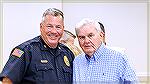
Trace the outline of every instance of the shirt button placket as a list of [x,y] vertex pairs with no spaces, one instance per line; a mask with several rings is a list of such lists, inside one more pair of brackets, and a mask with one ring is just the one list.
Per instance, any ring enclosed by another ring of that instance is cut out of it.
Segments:
[[92,62],[90,60],[88,68],[87,81],[92,81],[90,80],[91,78],[92,71],[91,73],[92,69]]

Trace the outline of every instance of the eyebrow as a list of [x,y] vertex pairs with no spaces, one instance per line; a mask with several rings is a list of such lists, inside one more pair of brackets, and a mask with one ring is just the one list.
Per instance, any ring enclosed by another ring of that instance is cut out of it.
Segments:
[[[95,33],[90,33],[88,34],[87,35],[87,36],[93,34]],[[80,36],[86,36],[84,35],[77,35]]]

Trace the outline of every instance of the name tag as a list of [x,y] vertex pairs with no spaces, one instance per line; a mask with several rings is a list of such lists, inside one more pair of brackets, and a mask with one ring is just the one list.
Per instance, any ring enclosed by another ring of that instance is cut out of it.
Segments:
[[41,60],[41,63],[48,63],[48,60]]

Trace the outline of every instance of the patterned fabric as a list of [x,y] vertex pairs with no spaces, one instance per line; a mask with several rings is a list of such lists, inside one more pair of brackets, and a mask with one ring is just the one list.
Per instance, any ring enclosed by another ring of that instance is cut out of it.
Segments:
[[87,58],[89,57],[83,53],[76,57],[73,64],[73,76],[74,84],[102,84],[100,83],[109,84],[128,84],[134,83],[138,82],[136,81],[137,79],[135,73],[132,69],[129,64],[126,56],[118,52],[105,47],[105,46],[103,43],[99,48],[93,55],[91,58]]

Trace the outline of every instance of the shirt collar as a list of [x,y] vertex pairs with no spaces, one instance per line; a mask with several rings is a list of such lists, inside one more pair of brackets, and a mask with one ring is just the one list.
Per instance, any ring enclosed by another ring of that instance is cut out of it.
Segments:
[[106,48],[104,43],[103,42],[99,48],[98,48],[94,54],[93,54],[96,60],[97,62],[98,60],[98,59],[102,58],[102,57],[104,54]]
[[103,42],[98,49],[96,51],[91,57],[90,59],[89,57],[86,53],[85,56],[86,58],[89,62],[92,58],[94,61],[98,61],[98,59],[104,54],[105,46]]

